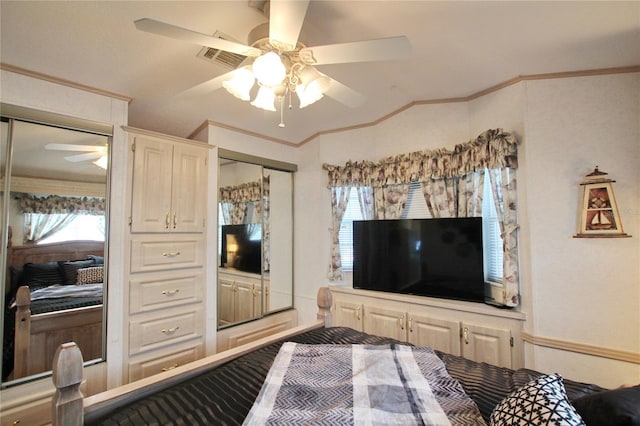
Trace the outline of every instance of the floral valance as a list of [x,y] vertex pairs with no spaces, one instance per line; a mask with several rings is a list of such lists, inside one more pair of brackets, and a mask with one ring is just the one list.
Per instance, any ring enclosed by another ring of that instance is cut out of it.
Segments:
[[32,194],[22,193],[17,195],[18,209],[23,214],[29,213],[44,214],[79,214],[104,215],[106,210],[105,199],[101,197],[71,197],[55,195],[39,196]]
[[242,202],[261,201],[262,185],[260,181],[256,181],[254,182],[249,182],[234,186],[223,187],[219,189],[219,202],[235,203]]
[[456,145],[452,150],[445,149],[427,150],[392,156],[383,159],[377,162],[366,161],[356,162],[348,162],[342,166],[324,164],[323,169],[327,171],[329,178],[328,187],[361,186],[381,187],[390,185],[414,182],[425,182],[431,180],[465,175],[472,172],[485,169],[517,168],[517,138],[512,134],[499,129],[491,129],[484,132],[474,139],[465,143]]

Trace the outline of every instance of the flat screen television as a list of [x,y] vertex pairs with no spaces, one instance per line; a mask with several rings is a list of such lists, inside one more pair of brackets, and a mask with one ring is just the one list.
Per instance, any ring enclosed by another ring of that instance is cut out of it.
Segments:
[[262,224],[238,224],[236,225],[222,225],[220,262],[220,266],[231,268],[250,273],[261,274],[262,254],[261,246],[262,238]]
[[353,221],[353,247],[354,251],[353,288],[480,302],[485,302],[484,287],[482,224],[482,218],[448,218],[444,219],[416,219]]

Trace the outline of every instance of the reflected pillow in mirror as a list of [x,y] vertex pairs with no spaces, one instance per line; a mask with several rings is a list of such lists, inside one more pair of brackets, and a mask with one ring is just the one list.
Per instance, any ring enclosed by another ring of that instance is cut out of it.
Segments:
[[102,256],[93,255],[89,255],[88,258],[93,260],[95,264],[102,265],[104,264],[104,257]]
[[58,262],[60,269],[61,269],[64,280],[63,284],[70,285],[76,284],[77,280],[77,271],[80,269],[95,266],[93,259],[86,259],[84,260],[66,261],[62,261]]
[[28,263],[24,264],[23,271],[20,278],[20,285],[28,285],[30,288],[46,286],[56,284],[64,284],[65,280],[57,262],[50,262],[48,263]]
[[95,267],[82,268],[77,270],[77,284],[80,285],[99,283],[103,283],[104,270],[103,266],[99,266]]

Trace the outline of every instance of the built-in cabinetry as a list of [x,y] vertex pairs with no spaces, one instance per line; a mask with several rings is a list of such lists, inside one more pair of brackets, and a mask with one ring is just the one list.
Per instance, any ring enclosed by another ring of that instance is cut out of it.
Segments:
[[520,331],[525,317],[522,313],[500,309],[483,304],[351,289],[352,288],[330,287],[334,302],[332,309],[334,325],[346,326],[372,334],[390,337],[421,346],[428,346],[441,351],[462,356],[473,360],[511,368],[517,368],[523,365]]
[[268,274],[262,275],[249,273],[228,268],[218,268],[218,321],[221,326],[261,317],[263,312],[269,312],[269,278]]
[[197,359],[204,355],[205,299],[205,250],[207,167],[208,145],[131,128],[126,128],[133,153],[131,162],[130,229],[128,236],[129,263],[127,272],[128,282],[126,300],[126,323],[125,357],[128,361],[124,382],[138,380]]

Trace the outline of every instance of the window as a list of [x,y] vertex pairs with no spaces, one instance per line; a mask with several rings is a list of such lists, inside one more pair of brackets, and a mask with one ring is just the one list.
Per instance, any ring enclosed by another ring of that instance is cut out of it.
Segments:
[[363,220],[363,218],[358,198],[358,193],[356,189],[352,188],[347,204],[346,210],[341,223],[339,234],[340,248],[341,262],[343,270],[353,270],[353,220]]
[[38,241],[38,244],[44,244],[77,240],[105,241],[105,216],[99,215],[78,215],[62,229],[43,239]]
[[485,281],[501,283],[503,278],[503,245],[499,223],[492,190],[488,173],[485,173],[484,179],[483,204],[482,208],[483,214],[483,244]]
[[[485,280],[493,282],[502,282],[503,268],[503,247],[499,224],[489,180],[488,174],[485,172],[485,181],[483,191],[483,245]],[[353,269],[353,221],[363,219],[359,204],[357,192],[352,189],[348,200],[347,207],[341,225],[339,235],[341,259],[343,270],[348,271]],[[430,218],[431,216],[422,192],[420,182],[411,182],[406,202],[401,215],[401,219]]]

